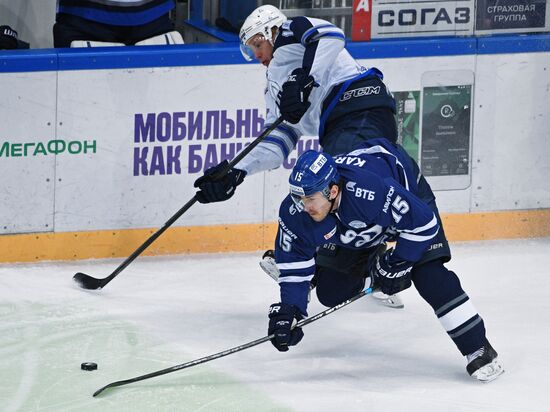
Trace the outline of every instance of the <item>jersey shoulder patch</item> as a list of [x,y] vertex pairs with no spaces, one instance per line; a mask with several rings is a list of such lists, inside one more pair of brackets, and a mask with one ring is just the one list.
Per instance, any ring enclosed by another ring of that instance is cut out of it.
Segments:
[[279,35],[276,37],[274,45],[274,51],[281,47],[286,46],[292,44],[300,44],[300,38],[295,36],[293,30],[292,32],[291,26],[292,20],[287,21],[281,26]]

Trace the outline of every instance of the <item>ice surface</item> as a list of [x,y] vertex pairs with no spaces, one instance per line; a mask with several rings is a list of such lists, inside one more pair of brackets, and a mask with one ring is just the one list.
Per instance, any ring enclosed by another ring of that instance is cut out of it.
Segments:
[[[94,391],[110,382],[130,378],[190,361],[260,338],[266,334],[268,305],[278,300],[278,287],[257,265],[262,253],[181,256],[137,259],[102,291],[85,291],[73,284],[72,275],[79,270],[95,277],[105,277],[113,271],[121,260],[29,264],[0,266],[0,411],[423,411],[549,411],[546,391],[550,381],[549,339],[550,335],[550,239],[453,243],[454,258],[447,266],[456,272],[486,323],[489,339],[499,354],[507,373],[488,385],[473,381],[465,372],[465,362],[427,305],[412,288],[403,293],[405,310],[381,308],[368,296],[304,328],[305,339],[288,353],[279,353],[268,343],[205,364],[107,391],[98,398],[91,398]],[[97,362],[98,371],[80,371],[80,364],[85,361]],[[311,315],[324,309],[314,297],[309,309]]]

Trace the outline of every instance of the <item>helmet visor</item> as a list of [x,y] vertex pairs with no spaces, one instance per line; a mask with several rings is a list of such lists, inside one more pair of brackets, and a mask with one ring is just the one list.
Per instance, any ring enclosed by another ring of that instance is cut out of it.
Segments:
[[298,212],[302,212],[305,208],[305,206],[301,196],[295,195],[297,194],[290,193],[291,198],[298,211]]
[[241,43],[240,46],[240,50],[242,54],[246,61],[253,61],[255,57],[254,52],[252,48],[246,44]]
[[306,195],[303,188],[294,184],[290,183],[290,188],[289,193],[295,205],[300,212],[304,210],[305,208],[304,203],[302,197]]
[[251,61],[256,59],[256,52],[260,54],[264,55],[269,52],[266,48],[266,42],[270,44],[270,40],[266,38],[263,34],[257,33],[244,42],[241,42],[240,47],[241,52],[247,61]]

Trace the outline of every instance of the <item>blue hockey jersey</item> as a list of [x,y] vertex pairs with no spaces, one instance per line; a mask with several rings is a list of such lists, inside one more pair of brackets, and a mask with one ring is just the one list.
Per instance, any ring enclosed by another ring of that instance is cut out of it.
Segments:
[[386,241],[397,241],[391,258],[397,261],[418,262],[439,230],[439,225],[431,208],[417,197],[417,178],[414,174],[411,159],[396,146],[385,139],[371,139],[362,147],[345,155],[334,158],[343,181],[341,189],[341,198],[337,211],[330,214],[321,222],[316,222],[304,211],[299,211],[289,195],[282,203],[279,212],[279,225],[275,248],[275,257],[280,276],[281,302],[295,305],[306,315],[309,284],[315,272],[315,253],[318,246],[330,242],[346,248],[370,248]]

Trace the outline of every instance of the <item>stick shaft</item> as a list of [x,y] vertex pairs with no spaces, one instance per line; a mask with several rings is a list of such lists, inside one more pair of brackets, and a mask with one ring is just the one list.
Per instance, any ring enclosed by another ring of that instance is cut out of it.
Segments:
[[[136,377],[111,383],[97,390],[93,395],[94,397],[98,395],[106,389],[121,386],[166,374],[191,367],[217,359],[258,345],[268,341],[274,338],[272,334],[253,341],[210,355],[185,363]],[[351,298],[333,307],[319,313],[311,317],[302,320],[297,323],[295,327],[303,327],[344,307],[366,295],[372,292],[372,288],[367,288]]]
[[[105,286],[129,265],[159,237],[177,220],[197,201],[196,196],[194,196],[181,208],[159,229],[154,233],[128,257],[107,277],[101,281],[101,288]],[[243,150],[220,172],[219,176],[223,176],[247,155],[262,141],[283,121],[282,118],[279,118],[271,125],[259,136]]]

